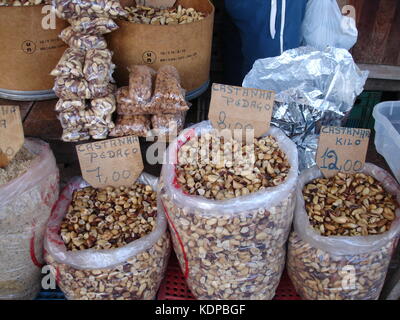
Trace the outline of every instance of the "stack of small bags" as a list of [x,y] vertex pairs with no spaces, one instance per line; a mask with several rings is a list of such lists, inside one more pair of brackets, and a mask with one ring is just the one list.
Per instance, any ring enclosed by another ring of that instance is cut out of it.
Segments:
[[53,0],[53,5],[59,18],[67,20],[71,26],[63,30],[59,37],[70,46],[65,52],[58,64],[51,74],[56,77],[54,90],[59,99],[56,107],[63,130],[62,141],[78,141],[90,139],[105,139],[108,135],[109,131],[115,127],[112,119],[112,115],[116,108],[115,92],[116,88],[112,75],[116,66],[112,63],[112,52],[107,49],[107,44],[103,35],[111,32],[119,28],[113,19],[127,14],[117,0]]
[[110,132],[110,136],[119,137],[121,136],[132,135],[143,137],[149,136],[168,137],[174,134],[177,134],[183,129],[186,112],[190,109],[185,99],[185,91],[181,86],[179,74],[175,67],[168,65],[162,66],[156,73],[152,68],[142,65],[135,65],[129,69],[129,87],[118,88],[116,96],[117,104],[117,116],[115,128]]

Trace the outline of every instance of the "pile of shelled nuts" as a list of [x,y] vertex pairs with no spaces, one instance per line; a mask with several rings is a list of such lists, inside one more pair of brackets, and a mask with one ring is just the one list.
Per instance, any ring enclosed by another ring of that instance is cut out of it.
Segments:
[[67,20],[71,26],[63,30],[59,37],[71,47],[66,50],[58,64],[51,74],[56,77],[54,91],[60,99],[55,110],[60,112],[59,117],[63,130],[62,141],[75,141],[86,140],[91,137],[95,139],[102,139],[106,138],[110,130],[115,127],[111,117],[116,108],[115,95],[116,86],[112,84],[113,80],[112,76],[115,66],[112,62],[112,52],[107,49],[107,44],[103,35],[111,32],[119,28],[112,18],[127,15],[117,0],[97,0],[93,1],[83,0],[55,0],[54,3],[58,17]]
[[157,209],[156,192],[152,190],[150,185],[135,184],[129,187],[98,189],[87,187],[76,191],[73,195],[72,202],[67,212],[66,217],[61,225],[61,236],[69,250],[100,249],[108,249],[121,247],[146,235],[152,231],[157,217]]
[[186,272],[188,286],[197,299],[272,299],[276,289],[285,264],[286,242],[290,230],[295,202],[294,192],[297,175],[297,152],[295,146],[276,129],[273,134],[252,141],[242,145],[235,139],[221,136],[204,123],[190,128],[179,136],[169,147],[168,157],[173,157],[176,153],[177,163],[164,165],[160,183],[160,199],[164,209],[168,213],[174,247],[182,270]]
[[295,231],[289,236],[289,246],[287,266],[290,277],[296,290],[303,299],[314,300],[348,300],[352,299],[361,300],[374,300],[378,298],[385,280],[386,275],[393,251],[394,242],[390,241],[381,248],[364,253],[352,254],[345,255],[339,254],[334,254],[317,248],[303,241]]
[[[189,194],[202,196],[208,199],[221,200],[234,198],[250,194],[269,187],[273,187],[283,183],[290,169],[290,165],[283,151],[279,149],[276,139],[270,135],[259,139],[255,139],[253,144],[242,144],[237,139],[226,140],[226,138],[220,137],[215,133],[207,133],[199,137],[199,139],[192,139],[181,147],[178,154],[178,165],[176,170],[177,180],[183,191]],[[214,160],[219,159],[219,161],[198,161],[194,155],[198,154],[199,150],[210,150],[209,158]],[[243,155],[254,153],[254,162],[248,160]],[[231,151],[233,156],[232,161],[226,157],[227,151]]]
[[151,300],[155,298],[166,268],[170,250],[170,238],[167,232],[149,249],[144,251],[122,263],[111,268],[107,268],[87,270],[84,269],[80,270],[66,264],[58,263],[51,255],[47,254],[45,258],[47,262],[51,267],[52,273],[58,275],[59,280],[58,284],[68,299],[75,300]]
[[161,66],[157,73],[150,67],[142,65],[136,65],[128,69],[130,70],[129,82],[129,87],[122,87],[117,90],[116,101],[117,99],[117,118],[115,128],[110,132],[110,136],[120,136],[133,135],[145,137],[149,134],[155,136],[168,136],[174,133],[178,134],[183,129],[186,112],[189,108],[185,98],[185,90],[181,87],[179,74],[175,67],[169,65]]
[[[68,299],[91,300],[136,300],[140,299],[149,300],[154,299],[165,272],[170,252],[170,238],[166,228],[165,217],[158,214],[157,209],[157,195],[152,186],[137,182],[128,187],[109,187],[102,189],[87,187],[75,190],[68,208],[61,221],[58,233],[61,238],[66,250],[63,255],[73,254],[75,258],[81,254],[86,258],[68,259],[63,262],[58,260],[56,254],[52,256],[52,248],[47,252],[45,258],[50,267],[51,271],[58,278],[58,284]],[[83,259],[89,267],[76,266]],[[106,266],[104,260],[109,261]]]
[[0,6],[32,6],[46,4],[51,4],[51,0],[0,0]]
[[384,282],[399,229],[396,219],[399,209],[398,201],[400,193],[400,188],[390,175],[380,168],[367,163],[362,172],[351,174],[339,173],[329,178],[320,177],[318,168],[310,168],[300,176],[294,230],[289,239],[287,267],[289,275],[297,291],[304,299],[357,300],[371,300],[378,299]]
[[179,5],[175,8],[164,9],[154,8],[139,5],[135,7],[125,7],[125,9],[128,13],[128,15],[125,19],[131,22],[136,23],[158,25],[165,25],[182,24],[194,22],[202,20],[205,18],[205,14],[197,11],[193,8],[185,8]]
[[394,196],[386,192],[381,183],[372,177],[362,173],[352,174],[339,173],[330,179],[319,178],[309,183],[304,187],[303,191],[306,208],[310,222],[316,231],[325,236],[364,236],[383,233],[390,229],[391,224],[395,217],[395,210],[397,206]]

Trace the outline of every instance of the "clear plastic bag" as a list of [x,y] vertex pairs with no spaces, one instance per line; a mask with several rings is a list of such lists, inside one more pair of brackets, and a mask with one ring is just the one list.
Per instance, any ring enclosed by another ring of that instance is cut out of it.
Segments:
[[115,92],[116,88],[117,87],[113,84],[108,82],[101,83],[97,83],[96,81],[92,81],[88,82],[88,89],[90,93],[90,99],[104,98]]
[[107,49],[107,44],[105,38],[101,35],[80,34],[75,32],[71,26],[63,30],[60,35],[60,39],[66,43],[69,47],[86,51],[92,49]]
[[125,86],[117,89],[116,94],[116,99],[118,104],[123,104],[125,105],[132,104],[132,100],[129,97],[129,87]]
[[139,102],[135,101],[129,97],[129,87],[125,86],[118,89],[116,94],[117,106],[117,113],[120,115],[130,116],[139,115],[145,115],[154,113],[155,110],[151,109],[148,103]]
[[128,68],[129,72],[129,98],[132,100],[133,104],[137,104],[146,103],[151,99],[152,93],[153,83],[156,73],[153,69],[147,66],[143,65],[135,65],[135,66]]
[[34,299],[40,290],[41,268],[43,261],[43,252],[42,247],[45,227],[53,205],[58,198],[59,178],[59,173],[53,153],[47,144],[37,139],[26,139],[24,146],[31,152],[37,156],[32,162],[29,169],[24,174],[0,187],[0,299]]
[[85,58],[85,63],[84,67],[83,72],[85,78],[89,83],[102,84],[110,82],[112,79],[112,74],[114,71],[115,66],[112,62],[112,54],[110,50],[106,49],[98,50],[100,49],[91,49],[87,51]]
[[60,76],[56,78],[55,83],[53,89],[55,93],[60,99],[65,100],[82,100],[89,99],[93,96],[90,90],[88,82],[82,78],[77,78]]
[[88,115],[86,116],[85,123],[85,128],[92,130],[102,130],[105,128],[110,128],[108,129],[114,128],[114,123],[113,123],[111,114],[96,114],[93,110],[89,109],[90,110],[86,111]]
[[152,115],[151,118],[153,133],[158,136],[165,135],[169,135],[173,133],[179,134],[183,130],[185,121],[186,112],[182,112],[175,114],[164,114]]
[[68,19],[86,16],[93,18],[96,17],[107,17],[116,18],[120,16],[123,17],[127,15],[127,12],[123,9],[119,0],[52,0],[53,6],[55,7],[57,16],[62,19]]
[[[58,284],[69,300],[84,299],[110,300],[114,299],[135,300],[141,299],[146,300],[154,299],[165,272],[170,252],[170,240],[165,216],[162,212],[158,212],[156,226],[151,233],[120,248],[105,250],[90,249],[78,251],[67,251],[65,246],[59,234],[59,226],[67,211],[74,190],[86,187],[87,183],[81,178],[74,178],[67,186],[62,193],[53,211],[47,227],[47,231],[44,244],[46,252],[45,258],[47,263],[51,266],[51,272],[56,278]],[[138,179],[138,183],[150,184],[156,191],[157,183],[157,178],[144,173]]]
[[33,6],[45,4],[51,4],[51,0],[9,0],[0,0],[0,6]]
[[78,129],[76,130],[84,129],[86,124],[90,119],[92,116],[87,110],[81,110],[83,111],[67,112],[61,112],[58,114],[58,118],[63,129]]
[[93,129],[89,129],[89,133],[91,137],[95,140],[97,140],[106,139],[109,133],[110,129],[108,126],[97,126]]
[[181,87],[179,74],[176,68],[170,65],[164,65],[158,70],[155,82],[154,94],[151,100],[150,104],[150,108],[156,113],[174,113],[186,111],[189,109],[188,105],[185,99],[185,90]]
[[55,107],[55,111],[60,112],[72,112],[76,111],[85,110],[86,106],[85,100],[65,100],[59,99]]
[[62,132],[61,140],[65,142],[70,142],[85,141],[90,139],[90,135],[88,130],[84,129],[69,128],[67,129],[63,129],[63,134]]
[[116,100],[114,94],[110,94],[102,98],[98,98],[91,100],[91,105],[93,112],[97,115],[105,115],[112,114],[116,109]]
[[280,185],[244,196],[227,200],[210,200],[203,197],[184,194],[176,183],[175,165],[179,148],[189,140],[212,129],[210,121],[205,121],[183,131],[179,137],[170,144],[166,154],[167,158],[162,170],[159,191],[159,208],[165,210],[172,236],[174,248],[190,290],[199,299],[273,299],[285,264],[286,242],[290,230],[295,203],[295,191],[298,167],[296,145],[278,129],[271,127],[267,134],[275,137],[281,150],[286,154],[291,167],[285,182]]
[[109,130],[114,128],[114,124],[112,120],[112,114],[96,113],[92,109],[88,109],[75,112],[63,112],[59,113],[58,118],[64,131],[62,138],[65,141],[74,141],[85,140],[89,138],[88,135],[92,135],[94,139],[103,139],[107,137]]
[[66,77],[73,76],[79,78],[83,77],[83,68],[85,57],[85,53],[83,50],[71,48],[67,48],[56,67],[51,73],[52,76],[68,76]]
[[150,131],[150,124],[151,126],[150,116],[145,115],[129,116],[124,116],[118,115],[115,124],[115,128],[110,132],[110,136],[117,137],[132,135],[142,137],[146,137],[148,132]]
[[[85,128],[86,124],[86,120],[84,116],[80,115],[79,111],[75,111],[71,112],[60,112],[57,117],[59,119],[62,129],[63,127],[63,132],[61,137],[62,141],[69,142],[81,141],[88,140],[90,137],[88,130]],[[85,110],[82,111],[85,112]]]
[[[378,299],[386,276],[392,253],[397,243],[396,237],[400,234],[400,209],[396,210],[396,218],[393,222],[389,231],[379,235],[359,236],[350,237],[346,236],[333,236],[329,237],[320,235],[311,228],[305,208],[302,191],[304,186],[312,180],[322,176],[318,167],[312,167],[301,174],[297,189],[297,201],[294,222],[294,231],[289,238],[288,259],[288,273],[298,293],[305,299],[372,300]],[[400,187],[392,177],[385,171],[370,163],[366,163],[362,172],[373,177],[382,183],[386,191],[396,196],[398,202],[400,198]]]
[[88,8],[90,4],[89,1],[69,0],[52,0],[53,7],[55,8],[56,15],[61,19],[68,19],[79,16],[80,13],[84,10]]
[[352,48],[357,41],[358,35],[355,20],[351,17],[342,15],[340,9],[336,0],[309,0],[307,4],[305,16],[302,25],[302,37],[305,44],[316,48],[320,50],[324,50],[328,46],[339,48],[343,48],[348,50]]
[[68,19],[68,21],[72,27],[75,32],[88,35],[101,35],[113,32],[119,28],[117,24],[111,19],[103,17],[93,18],[87,16],[83,17],[74,19]]

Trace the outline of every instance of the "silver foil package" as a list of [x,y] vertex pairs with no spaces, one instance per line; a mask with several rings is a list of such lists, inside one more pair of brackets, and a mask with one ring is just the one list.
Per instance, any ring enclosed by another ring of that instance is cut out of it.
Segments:
[[246,76],[243,82],[243,87],[273,90],[276,94],[273,115],[271,123],[282,130],[297,144],[299,151],[299,169],[302,170],[315,165],[315,157],[320,127],[324,125],[340,126],[344,124],[351,110],[356,98],[362,91],[368,76],[368,71],[361,71],[355,63],[350,53],[344,49],[329,47],[322,51],[309,47],[301,47],[285,51],[281,56],[257,60],[254,64],[252,69]]

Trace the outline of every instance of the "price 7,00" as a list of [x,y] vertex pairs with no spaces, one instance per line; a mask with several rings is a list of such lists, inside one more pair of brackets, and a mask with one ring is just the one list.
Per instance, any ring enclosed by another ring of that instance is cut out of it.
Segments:
[[111,172],[110,175],[106,175],[102,174],[100,167],[98,167],[94,169],[86,170],[87,173],[93,173],[98,180],[99,183],[106,184],[111,181],[116,183],[122,180],[129,180],[132,175],[130,171],[128,170],[122,170],[118,171],[118,170]]
[[327,148],[321,158],[323,161],[322,167],[321,165],[320,169],[336,170],[344,172],[357,172],[361,170],[363,165],[361,161],[357,160],[353,161],[349,159],[343,161],[343,160],[339,158],[335,150],[334,150]]

